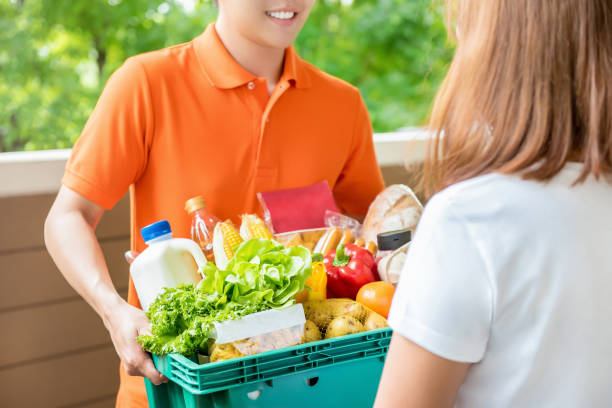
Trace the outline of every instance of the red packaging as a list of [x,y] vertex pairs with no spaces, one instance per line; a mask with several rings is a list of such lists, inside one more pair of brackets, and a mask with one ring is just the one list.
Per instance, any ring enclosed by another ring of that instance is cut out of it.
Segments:
[[258,198],[262,206],[265,220],[275,233],[280,233],[299,230],[325,227],[325,212],[329,211],[340,212],[334,200],[333,195],[326,181],[323,181],[309,186],[291,189],[258,193]]

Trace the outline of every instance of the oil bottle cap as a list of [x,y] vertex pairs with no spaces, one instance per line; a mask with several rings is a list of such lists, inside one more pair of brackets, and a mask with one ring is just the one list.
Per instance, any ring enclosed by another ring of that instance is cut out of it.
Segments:
[[206,205],[204,198],[201,196],[197,196],[186,201],[185,206],[185,210],[190,214],[203,208],[207,206]]
[[141,234],[145,242],[148,242],[162,236],[167,235],[172,233],[169,222],[166,220],[162,220],[141,228]]
[[403,230],[399,230],[382,233],[377,235],[377,241],[379,250],[394,250],[399,248],[405,244],[411,241],[411,229],[405,229]]

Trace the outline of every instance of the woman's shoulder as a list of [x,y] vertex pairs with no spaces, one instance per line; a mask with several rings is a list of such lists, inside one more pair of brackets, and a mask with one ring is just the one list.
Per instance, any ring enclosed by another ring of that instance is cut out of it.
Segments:
[[424,214],[428,217],[440,220],[449,220],[449,217],[466,223],[485,224],[492,227],[496,223],[503,225],[511,224],[520,219],[530,218],[539,213],[545,213],[552,204],[552,197],[546,193],[546,184],[535,181],[525,180],[518,176],[490,173],[453,184],[433,196],[427,204]]

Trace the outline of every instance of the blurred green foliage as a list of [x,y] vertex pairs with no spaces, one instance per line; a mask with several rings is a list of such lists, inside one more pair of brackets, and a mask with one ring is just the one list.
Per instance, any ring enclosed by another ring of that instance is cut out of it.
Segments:
[[[201,33],[207,24],[215,19],[216,11],[210,0],[0,0],[0,151],[66,148],[73,144],[92,110],[108,76],[129,56],[188,41]],[[370,110],[376,132],[392,131],[404,126],[421,125],[426,119],[432,99],[445,71],[451,56],[441,15],[429,0],[318,0],[295,46],[302,57],[324,70],[359,86]]]

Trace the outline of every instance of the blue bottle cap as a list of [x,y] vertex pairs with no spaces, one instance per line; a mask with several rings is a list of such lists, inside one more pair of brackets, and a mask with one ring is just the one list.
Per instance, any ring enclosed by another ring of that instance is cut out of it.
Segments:
[[172,232],[170,226],[169,222],[166,220],[162,220],[141,228],[141,234],[145,242],[147,242],[164,235],[170,234]]

